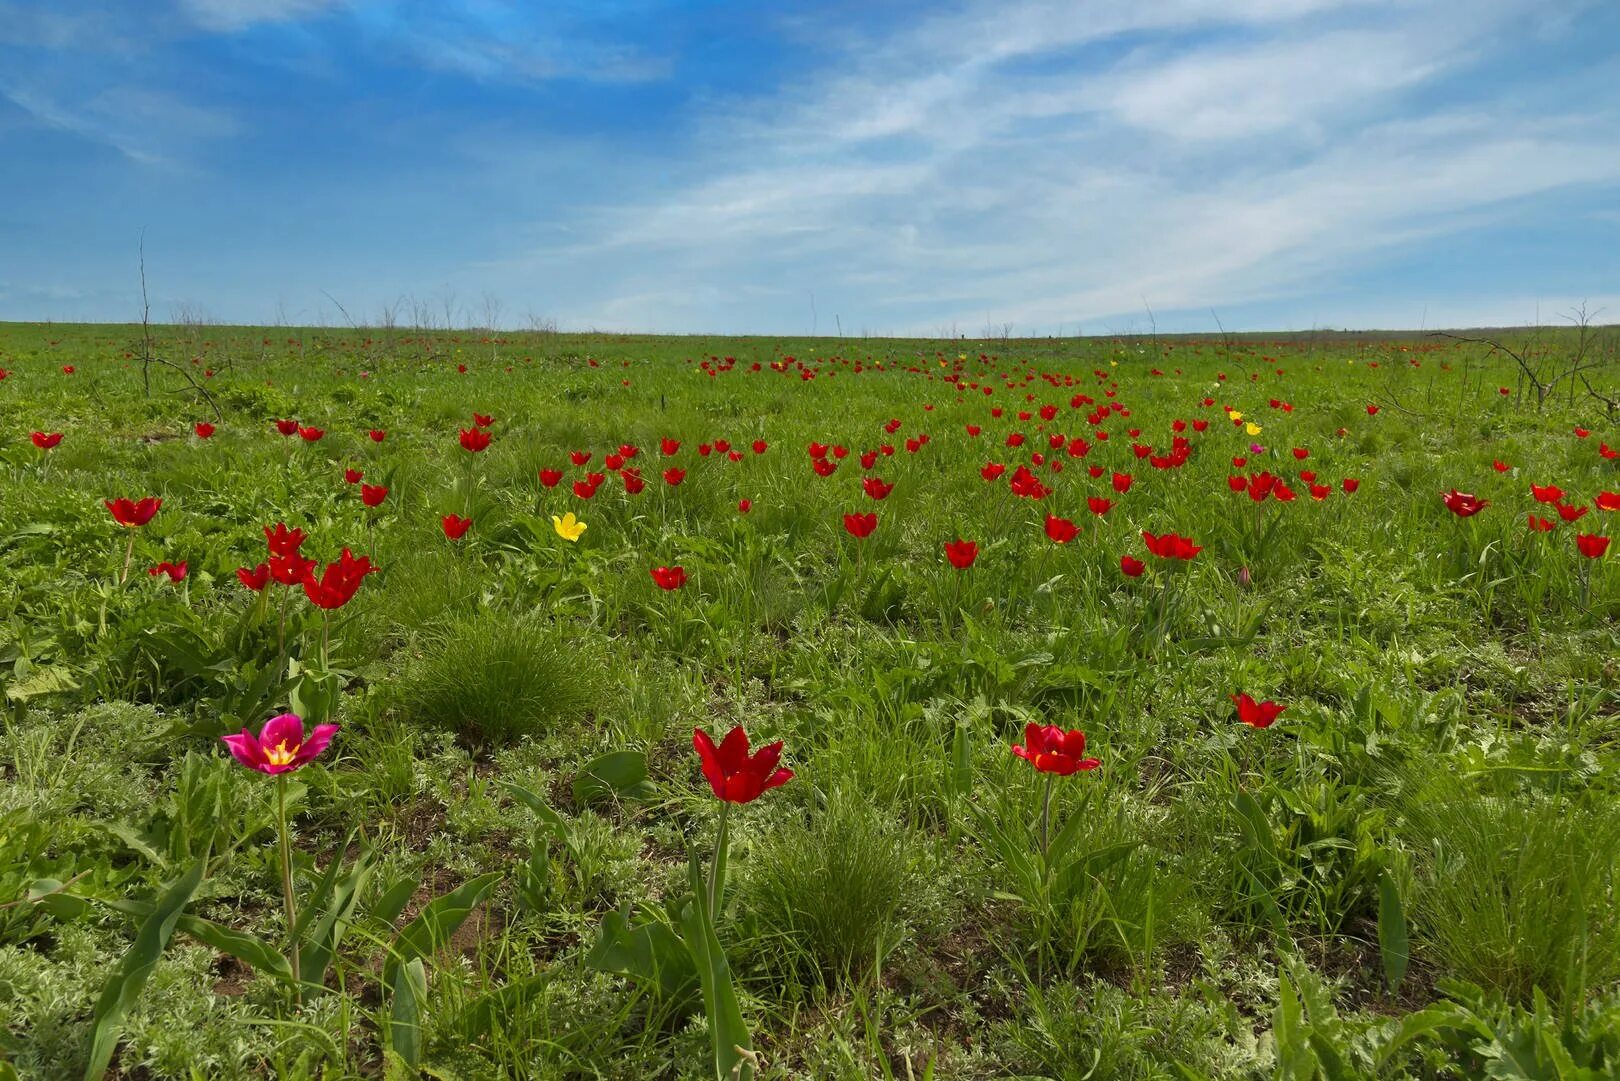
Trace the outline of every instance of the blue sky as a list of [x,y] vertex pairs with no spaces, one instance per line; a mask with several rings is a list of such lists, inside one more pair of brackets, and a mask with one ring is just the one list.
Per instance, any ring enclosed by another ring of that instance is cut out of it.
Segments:
[[0,0],[0,319],[119,320],[139,317],[136,246],[144,233],[154,318],[191,313],[226,322],[340,323],[416,312],[462,324],[552,319],[565,329],[804,334],[1076,333],[1160,330],[1455,326],[1559,321],[1580,302],[1620,322],[1620,5],[1604,0],[1027,0],[742,2],[381,0]]

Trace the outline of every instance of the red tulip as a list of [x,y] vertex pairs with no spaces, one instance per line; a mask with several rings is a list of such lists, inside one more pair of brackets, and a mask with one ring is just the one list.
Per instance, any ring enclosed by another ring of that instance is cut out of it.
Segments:
[[1576,538],[1577,550],[1585,557],[1594,559],[1604,556],[1610,544],[1610,537],[1596,534],[1578,534]]
[[1239,721],[1257,729],[1269,728],[1286,708],[1270,700],[1257,703],[1248,693],[1238,693],[1231,696],[1232,701],[1236,704]]
[[1296,447],[1291,449],[1293,457],[1297,460],[1304,460],[1309,457],[1309,452],[1308,448],[1302,448]]
[[575,481],[572,486],[574,494],[579,498],[584,499],[591,499],[596,492],[596,485],[587,480]]
[[289,529],[285,524],[278,522],[273,529],[267,526],[263,528],[268,551],[273,556],[287,557],[298,553],[302,544],[307,538],[307,534],[301,529]]
[[979,470],[982,478],[987,482],[991,482],[997,479],[1005,473],[1006,466],[996,463],[988,463]]
[[1133,481],[1133,477],[1129,474],[1116,472],[1112,476],[1112,486],[1116,493],[1123,494],[1129,491]]
[[361,484],[362,503],[369,508],[375,508],[381,505],[390,491],[386,486]]
[[817,458],[812,460],[812,466],[817,475],[824,478],[833,474],[837,468],[837,463],[825,458]]
[[591,452],[580,450],[570,451],[570,459],[575,466],[584,466],[591,458]]
[[222,737],[234,758],[245,767],[270,775],[292,772],[309,763],[325,749],[341,726],[334,724],[316,725],[306,738],[301,718],[294,714],[283,714],[267,721],[256,739],[245,727],[239,734]]
[[1594,501],[1598,509],[1607,512],[1620,511],[1620,492],[1600,491]]
[[275,425],[279,433],[283,436],[290,437],[298,433],[299,426],[296,420],[289,419],[276,420]]
[[125,497],[104,502],[117,524],[128,528],[137,528],[145,525],[155,516],[162,504],[162,499],[154,497],[146,497],[134,502]]
[[71,365],[64,365],[61,369],[64,374],[71,375],[75,373],[75,366]]
[[382,443],[386,437],[386,431],[378,429],[371,429],[367,431],[369,438],[376,443]]
[[316,561],[306,558],[294,551],[284,556],[272,556],[268,563],[269,572],[272,578],[279,583],[289,587],[301,584],[304,579],[316,566]]
[[303,441],[312,443],[318,441],[323,437],[325,433],[323,429],[312,426],[300,426],[298,429],[298,434]]
[[784,784],[795,775],[791,770],[778,767],[783,745],[781,741],[764,746],[750,757],[748,737],[741,726],[735,726],[717,746],[703,729],[694,729],[693,746],[699,757],[702,770],[716,798],[730,803],[745,804],[759,797],[763,792]]
[[830,448],[827,444],[812,441],[807,446],[807,450],[810,457],[814,459],[818,459],[825,458]]
[[1585,505],[1576,506],[1560,502],[1554,506],[1565,523],[1573,522],[1588,514],[1588,509]]
[[212,437],[215,433],[216,429],[214,424],[205,421],[203,422],[197,422],[194,426],[195,435],[202,439],[207,439]]
[[885,483],[882,479],[875,476],[869,476],[862,479],[863,488],[866,494],[874,500],[883,500],[892,492],[894,485],[890,483]]
[[325,610],[335,610],[343,607],[352,599],[367,575],[376,572],[379,568],[372,564],[368,556],[354,557],[349,548],[344,548],[338,561],[327,564],[320,578],[316,578],[312,570],[305,574],[302,583],[306,595],[312,603]]
[[1203,548],[1193,544],[1191,537],[1184,537],[1174,533],[1167,533],[1157,536],[1144,530],[1142,536],[1150,552],[1160,558],[1175,559],[1184,561],[1191,560]]
[[1112,500],[1104,497],[1092,496],[1087,498],[1088,509],[1095,515],[1104,517],[1114,505]]
[[474,411],[472,416],[476,428],[487,428],[491,426],[493,421],[493,416],[481,414]]
[[1324,501],[1333,489],[1330,485],[1321,485],[1313,483],[1309,485],[1309,490],[1313,499],[1317,501]]
[[1459,517],[1467,518],[1476,514],[1489,505],[1489,501],[1481,499],[1472,494],[1453,489],[1448,492],[1442,493],[1442,498],[1446,507]]
[[38,431],[33,431],[30,436],[34,446],[43,451],[54,449],[62,441],[63,433],[46,433]]
[[1577,438],[1585,439],[1591,434],[1590,430],[1578,426],[1574,426],[1573,431]]
[[954,542],[946,542],[944,546],[945,553],[952,566],[959,570],[966,569],[973,565],[979,553],[979,549],[976,542],[959,539]]
[[679,441],[669,437],[663,437],[660,442],[660,447],[661,453],[665,456],[672,456],[677,453],[681,445]]
[[162,575],[167,575],[171,582],[179,583],[187,576],[187,564],[184,560],[177,564],[165,561],[148,569],[148,575],[155,577]]
[[762,455],[768,450],[768,444],[764,439],[754,440],[751,446],[753,453],[757,455]]
[[1044,528],[1047,536],[1053,541],[1059,544],[1067,544],[1078,535],[1079,527],[1070,520],[1047,513],[1045,517]]
[[875,529],[878,523],[878,516],[874,513],[852,513],[843,515],[843,524],[847,532],[858,539],[863,539],[869,536]]
[[451,540],[460,540],[465,534],[472,524],[472,519],[459,517],[453,513],[445,516],[441,519],[444,535]]
[[539,469],[538,476],[540,481],[543,486],[547,488],[553,488],[561,481],[563,474],[559,469]]
[[656,584],[665,591],[670,591],[681,588],[687,582],[687,576],[683,567],[677,565],[672,567],[661,566],[652,568],[650,573]]
[[1097,758],[1085,757],[1086,738],[1083,732],[1078,730],[1065,731],[1056,725],[1041,726],[1031,722],[1025,726],[1025,741],[1023,745],[1014,744],[1011,748],[1013,754],[1028,761],[1037,771],[1064,776],[1097,768],[1101,764]]
[[739,513],[746,514],[751,510],[752,504],[751,500],[745,498],[738,501],[737,508]]
[[475,453],[485,450],[491,444],[491,435],[482,429],[476,427],[472,429],[458,429],[459,435],[459,443],[464,450]]
[[1345,478],[1342,483],[1342,490],[1347,494],[1353,494],[1358,490],[1360,482],[1357,478]]
[[672,467],[663,471],[663,478],[666,484],[670,486],[679,486],[685,478],[686,474],[686,470],[674,467]]
[[243,586],[255,592],[259,592],[263,590],[270,580],[270,569],[268,564],[262,562],[253,568],[243,567],[236,568],[236,575]]
[[360,482],[363,477],[363,470],[352,468],[345,468],[344,477],[345,481],[352,485]]
[[1120,563],[1122,573],[1133,578],[1139,577],[1145,572],[1146,564],[1129,555],[1122,555]]
[[1366,407],[1366,412],[1368,416],[1376,416],[1381,409],[1378,405],[1369,403]]
[[1527,525],[1530,530],[1534,532],[1550,532],[1554,527],[1556,523],[1531,513],[1527,517]]
[[1509,464],[1499,460],[1493,460],[1492,466],[1495,471],[1499,473],[1506,473],[1511,468]]
[[1557,503],[1563,499],[1564,493],[1562,489],[1554,485],[1537,485],[1532,482],[1531,487],[1532,495],[1537,502],[1546,503]]

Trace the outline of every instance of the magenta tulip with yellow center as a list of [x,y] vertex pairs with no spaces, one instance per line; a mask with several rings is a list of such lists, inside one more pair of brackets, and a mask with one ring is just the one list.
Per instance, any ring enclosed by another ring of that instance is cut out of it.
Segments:
[[245,728],[238,734],[221,737],[237,761],[247,767],[269,775],[275,775],[295,771],[310,762],[324,750],[341,726],[334,724],[316,725],[306,738],[302,720],[296,714],[286,713],[275,717],[266,722],[257,738]]

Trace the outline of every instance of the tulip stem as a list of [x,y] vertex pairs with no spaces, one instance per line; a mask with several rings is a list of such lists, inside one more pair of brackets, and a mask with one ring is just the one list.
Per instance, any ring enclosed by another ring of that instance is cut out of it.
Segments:
[[129,542],[126,551],[126,555],[123,565],[119,581],[120,586],[124,585],[127,581],[132,562],[134,546],[135,546],[135,534],[133,530],[130,533]]
[[285,916],[289,942],[288,955],[294,982],[294,1001],[297,1006],[301,1001],[298,943],[296,937],[296,915],[292,879],[289,831],[286,810],[286,775],[277,775],[277,809],[279,829],[279,853]]
[[729,801],[722,801],[721,806],[715,851],[708,882],[708,908],[711,921],[717,918],[718,906],[721,899],[721,880],[723,876],[728,844],[729,811],[731,805]]
[[1049,838],[1050,808],[1054,785],[1054,775],[1047,772],[1043,794],[1040,824],[1040,839],[1043,864],[1043,873],[1049,870],[1050,857],[1049,852]]

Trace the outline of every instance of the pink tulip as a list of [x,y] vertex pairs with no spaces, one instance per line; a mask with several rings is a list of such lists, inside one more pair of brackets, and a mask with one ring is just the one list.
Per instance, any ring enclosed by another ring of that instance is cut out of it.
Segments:
[[269,775],[275,775],[295,771],[310,762],[324,750],[341,726],[334,724],[316,725],[306,739],[302,720],[296,714],[286,713],[272,718],[265,723],[257,739],[245,727],[241,733],[222,737],[236,760],[244,766]]

